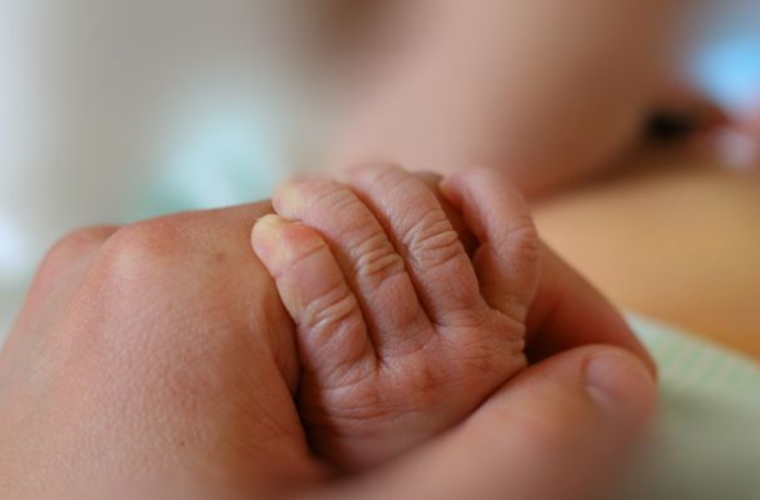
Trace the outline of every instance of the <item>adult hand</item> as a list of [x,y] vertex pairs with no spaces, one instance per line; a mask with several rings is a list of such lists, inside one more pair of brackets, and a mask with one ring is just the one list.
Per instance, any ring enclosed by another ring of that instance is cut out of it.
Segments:
[[254,255],[247,238],[255,220],[270,209],[266,203],[223,210],[180,215],[119,228],[107,227],[84,230],[67,237],[52,250],[41,267],[19,319],[0,358],[0,498],[75,498],[85,490],[105,490],[102,497],[113,498],[125,488],[163,486],[169,483],[247,488],[308,482],[317,475],[291,395],[299,378],[291,325],[266,272]]
[[[394,495],[411,498],[430,495],[458,498],[471,491],[476,498],[502,497],[506,487],[514,499],[570,498],[597,483],[591,473],[606,474],[612,456],[624,454],[626,437],[632,436],[652,407],[653,381],[636,356],[618,348],[575,346],[600,343],[616,345],[642,356],[640,347],[611,307],[552,255],[546,254],[544,282],[531,315],[542,357],[551,356],[508,384],[463,425],[415,453],[363,479],[328,482],[310,452],[292,399],[299,377],[291,325],[269,277],[252,252],[247,238],[256,218],[270,211],[267,203],[215,211],[178,215],[121,228],[99,228],[76,233],[55,247],[42,266],[0,362],[0,496],[17,499],[80,496],[101,488],[108,499],[137,486],[163,488],[186,486],[199,496],[220,497],[219,489],[281,497],[297,487],[314,495]],[[554,475],[556,482],[545,482],[546,474]]]

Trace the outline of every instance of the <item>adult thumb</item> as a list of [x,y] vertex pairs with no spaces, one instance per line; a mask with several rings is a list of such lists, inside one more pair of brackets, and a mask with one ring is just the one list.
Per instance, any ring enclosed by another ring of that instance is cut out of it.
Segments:
[[457,428],[415,453],[392,464],[383,470],[334,490],[332,498],[359,498],[519,500],[577,500],[591,498],[602,491],[626,458],[634,455],[635,445],[655,407],[656,391],[654,378],[643,362],[633,354],[616,347],[589,346],[562,353],[533,366],[505,385],[474,414]]

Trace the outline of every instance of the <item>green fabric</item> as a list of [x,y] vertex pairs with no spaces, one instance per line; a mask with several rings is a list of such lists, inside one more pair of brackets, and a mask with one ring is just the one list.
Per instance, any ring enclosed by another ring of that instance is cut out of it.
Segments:
[[658,418],[649,443],[644,452],[625,498],[655,500],[708,500],[760,500],[760,366],[747,358],[690,336],[674,328],[637,316],[629,316],[630,324],[655,357],[660,370],[661,400]]

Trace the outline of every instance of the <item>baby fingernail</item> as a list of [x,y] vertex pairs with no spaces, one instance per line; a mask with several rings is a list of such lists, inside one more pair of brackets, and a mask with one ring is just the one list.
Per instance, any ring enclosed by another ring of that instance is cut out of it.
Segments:
[[286,223],[282,218],[276,215],[266,215],[258,220],[253,229],[251,241],[255,252],[262,260],[269,262],[279,254],[278,250],[280,234]]

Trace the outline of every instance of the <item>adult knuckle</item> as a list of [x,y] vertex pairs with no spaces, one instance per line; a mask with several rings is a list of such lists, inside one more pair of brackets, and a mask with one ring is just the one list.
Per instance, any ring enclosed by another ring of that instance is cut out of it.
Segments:
[[61,238],[47,253],[41,263],[37,274],[38,278],[44,281],[57,275],[61,271],[81,259],[87,258],[99,250],[112,234],[118,229],[114,226],[97,226],[78,229]]
[[97,264],[97,268],[101,278],[117,283],[130,282],[137,280],[143,281],[156,278],[172,261],[176,262],[186,248],[183,232],[169,222],[165,221],[146,221],[127,226],[117,231],[102,248]]
[[99,226],[78,229],[68,234],[59,240],[51,249],[46,256],[46,260],[55,261],[78,257],[85,253],[99,248],[117,229],[113,226]]

